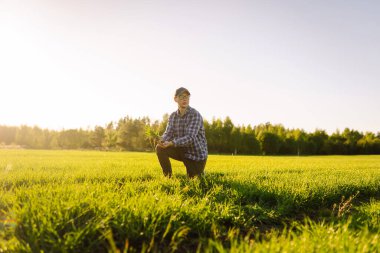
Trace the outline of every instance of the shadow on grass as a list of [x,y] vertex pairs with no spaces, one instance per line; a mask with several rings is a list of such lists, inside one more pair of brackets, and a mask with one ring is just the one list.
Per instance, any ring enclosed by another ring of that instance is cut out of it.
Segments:
[[[293,220],[302,220],[307,217],[313,219],[322,219],[337,218],[333,216],[341,216],[338,212],[337,208],[347,208],[353,205],[361,205],[369,202],[370,198],[380,199],[380,192],[378,188],[365,185],[351,185],[337,186],[332,192],[327,192],[323,189],[319,188],[313,189],[305,189],[304,193],[279,190],[274,187],[264,187],[254,182],[245,182],[234,180],[228,177],[223,173],[210,173],[205,176],[194,180],[190,180],[184,175],[177,176],[182,188],[189,189],[182,193],[184,199],[189,198],[201,199],[206,197],[211,198],[214,203],[224,204],[226,203],[240,207],[239,211],[245,215],[247,219],[252,219],[253,215],[258,225],[269,225],[278,226]],[[169,194],[175,193],[173,189],[164,185],[162,190]],[[346,210],[339,210],[342,212]]]
[[[294,220],[301,223],[305,220],[318,220],[322,219],[328,222],[338,222],[347,216],[338,217],[334,210],[334,204],[340,204],[343,195],[347,199],[356,194],[355,200],[357,204],[365,203],[371,197],[378,196],[379,192],[374,188],[363,186],[354,186],[338,188],[327,195],[325,191],[315,192],[311,194],[300,194],[283,191],[273,188],[266,188],[256,183],[233,180],[223,173],[208,173],[205,177],[190,179],[185,175],[177,175],[171,180],[162,181],[160,191],[168,195],[175,195],[180,194],[182,202],[196,203],[206,202],[208,206],[203,206],[195,214],[191,208],[170,209],[158,216],[147,217],[148,222],[140,215],[127,209],[112,221],[110,227],[113,232],[117,248],[123,248],[127,237],[129,245],[140,252],[144,244],[148,248],[159,240],[164,250],[170,250],[177,232],[186,230],[186,241],[178,241],[178,251],[195,251],[200,243],[207,243],[207,239],[219,240],[228,243],[228,238],[230,231],[235,231],[244,236],[249,235],[260,240],[264,238],[268,231],[281,231],[286,227],[290,227]],[[135,221],[127,225],[128,220]],[[349,209],[343,210],[349,214]],[[139,234],[143,229],[145,234]]]

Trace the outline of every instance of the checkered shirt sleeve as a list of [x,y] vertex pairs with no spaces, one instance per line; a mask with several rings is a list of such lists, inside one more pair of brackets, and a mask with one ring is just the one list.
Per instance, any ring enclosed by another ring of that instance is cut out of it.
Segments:
[[185,153],[185,157],[194,160],[205,160],[207,157],[207,143],[205,135],[205,130],[203,124],[203,119],[199,112],[194,109],[190,107],[187,113],[182,117],[179,115],[178,111],[171,114],[169,120],[166,130],[162,137],[162,141],[172,141],[175,147],[183,147],[186,149]]

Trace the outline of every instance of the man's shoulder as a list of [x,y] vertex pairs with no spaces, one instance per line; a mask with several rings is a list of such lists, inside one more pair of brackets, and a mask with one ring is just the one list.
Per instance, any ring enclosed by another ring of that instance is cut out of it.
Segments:
[[[189,106],[188,109],[188,113],[189,115],[193,115],[193,116],[195,115],[201,117],[202,117],[198,110],[197,110],[194,108]],[[170,118],[174,118],[178,116],[179,116],[178,110],[177,110],[173,112],[172,112],[169,117]]]
[[200,113],[195,108],[189,107],[189,114],[199,117],[202,117]]
[[194,108],[189,106],[188,108],[188,112],[191,113],[200,113]]

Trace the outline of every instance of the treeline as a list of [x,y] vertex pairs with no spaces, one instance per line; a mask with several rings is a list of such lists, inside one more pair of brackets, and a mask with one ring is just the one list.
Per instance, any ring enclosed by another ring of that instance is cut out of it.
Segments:
[[[281,155],[321,155],[340,154],[344,155],[361,154],[380,154],[380,131],[376,134],[371,132],[364,133],[347,128],[341,132],[337,130],[334,134],[328,135],[325,130],[318,129],[310,134],[301,129],[288,129],[280,124],[272,124],[268,123],[255,126],[235,126],[229,117],[223,119],[214,119],[210,122],[204,121],[208,146],[210,153],[229,154]],[[127,116],[116,122],[111,122],[104,126],[97,126],[92,129],[71,129],[58,131],[54,130],[42,129],[36,126],[32,127],[23,125],[18,127],[0,125],[0,146],[6,147],[15,146],[34,149],[86,149],[107,150],[150,151],[154,149],[155,143],[155,135],[161,135],[165,130],[168,119],[167,113],[161,121],[152,121],[147,117],[135,119]]]

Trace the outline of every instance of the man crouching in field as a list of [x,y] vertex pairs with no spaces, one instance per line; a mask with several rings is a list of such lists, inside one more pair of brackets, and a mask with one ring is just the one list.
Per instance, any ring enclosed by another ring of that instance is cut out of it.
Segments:
[[157,156],[165,176],[170,177],[172,176],[172,169],[169,157],[183,162],[187,171],[187,175],[191,178],[195,176],[200,176],[203,174],[208,154],[203,119],[199,112],[193,108],[189,106],[190,92],[185,88],[181,87],[176,90],[174,98],[175,101],[178,105],[178,110],[172,113],[169,118],[168,124],[160,142],[157,144],[156,149]]

